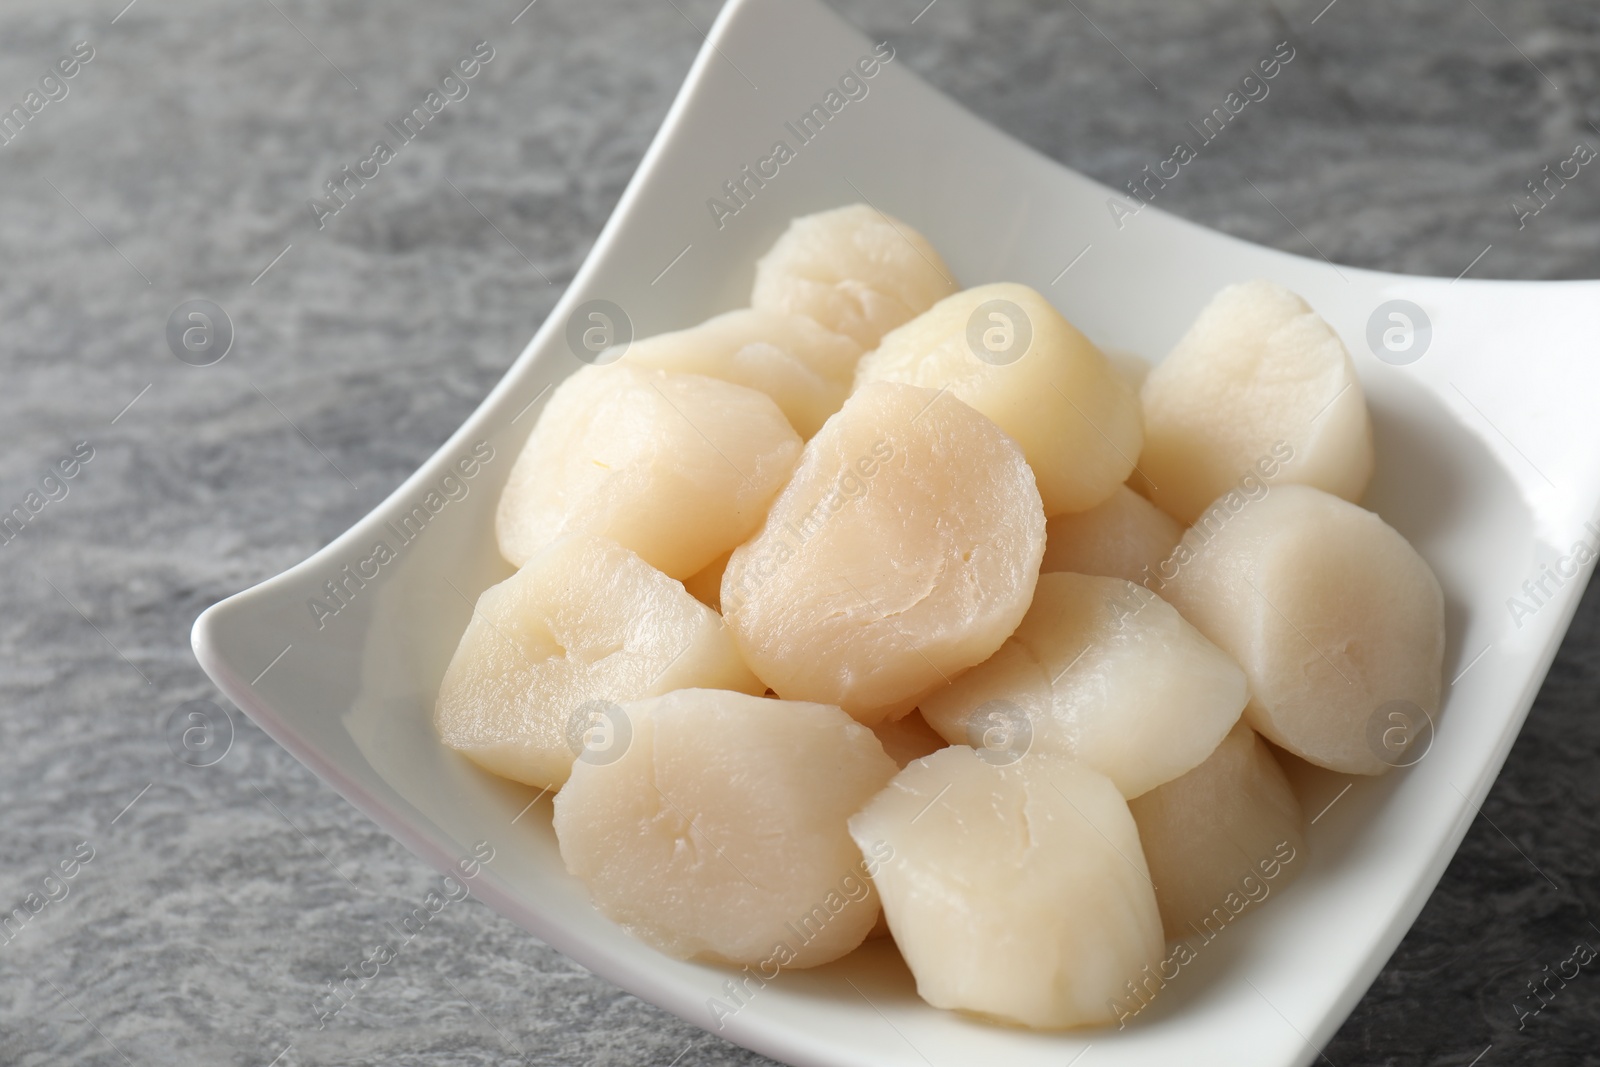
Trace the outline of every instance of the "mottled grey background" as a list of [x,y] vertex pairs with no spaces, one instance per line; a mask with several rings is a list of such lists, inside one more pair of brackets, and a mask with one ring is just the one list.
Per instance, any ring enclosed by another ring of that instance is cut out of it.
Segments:
[[[200,609],[309,555],[382,498],[468,414],[530,337],[585,254],[664,114],[717,9],[713,0],[541,0],[512,25],[523,1],[140,0],[117,18],[125,0],[9,0],[0,11],[0,101],[15,102],[74,40],[89,39],[97,56],[0,159],[0,511],[13,505],[79,440],[96,449],[88,468],[0,558],[0,912],[13,906],[82,840],[96,851],[70,890],[0,951],[0,1063],[288,1066],[312,1064],[750,1064],[764,1062],[620,993],[473,902],[449,907],[327,1031],[314,1032],[311,1003],[322,982],[362,956],[375,928],[418,903],[436,877],[235,713],[237,740],[217,766],[191,769],[171,756],[162,725],[183,701],[216,695],[191,658],[187,630]],[[1255,241],[1358,265],[1456,276],[1481,253],[1474,276],[1563,279],[1600,273],[1600,174],[1586,171],[1520,233],[1506,201],[1543,167],[1600,138],[1585,108],[1600,81],[1600,11],[1576,0],[1429,0],[1419,3],[1048,0],[849,0],[843,10],[939,87],[1051,156],[1115,185],[1160,156],[1273,42],[1292,36],[1303,58],[1162,196],[1167,209]],[[1600,601],[1588,598],[1481,818],[1409,937],[1324,1056],[1334,1065],[1600,1064],[1600,963],[1585,971],[1519,1033],[1511,999],[1594,929],[1600,729],[1594,717]],[[330,171],[363,155],[379,122],[411,107],[444,68],[486,37],[498,51],[485,76],[320,234],[304,202]],[[238,329],[233,353],[209,369],[183,366],[163,348],[164,320],[182,299],[219,301]]]

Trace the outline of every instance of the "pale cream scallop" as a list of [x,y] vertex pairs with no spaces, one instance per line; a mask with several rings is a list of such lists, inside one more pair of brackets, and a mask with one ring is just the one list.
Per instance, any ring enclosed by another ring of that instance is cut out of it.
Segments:
[[630,344],[620,362],[636,367],[704,375],[753,388],[768,395],[778,405],[801,438],[809,438],[842,403],[850,391],[862,346],[848,336],[830,331],[806,316],[746,308],[719,315],[688,329],[657,335]]
[[759,526],[772,499],[791,473],[802,443],[776,404],[757,390],[710,377],[645,370],[621,364],[582,368],[554,391],[511,471],[497,510],[496,530],[502,556],[519,567],[540,549],[567,532],[582,531],[614,539],[673,578],[688,578],[750,535]]
[[620,706],[629,741],[619,757],[577,762],[567,785],[555,799],[554,828],[567,869],[585,883],[598,910],[671,956],[752,966],[770,977],[771,970],[814,966],[838,958],[860,945],[879,917],[879,903],[870,878],[875,865],[852,843],[846,820],[885,785],[897,770],[872,733],[833,706],[763,699],[729,692],[687,689]]
[[1168,939],[1175,941],[1219,929],[1245,908],[1260,904],[1292,882],[1305,867],[1307,853],[1301,807],[1269,745],[1241,720],[1202,764],[1180,777],[1130,801]]
[[949,392],[990,418],[1018,443],[1036,476],[1046,515],[1085,510],[1105,501],[1131,474],[1142,443],[1142,420],[1138,397],[1098,349],[1036,291],[1020,284],[1002,283],[975,287],[945,298],[928,311],[886,335],[877,348],[862,358],[857,370],[857,387],[872,381],[895,381]]
[[1065,571],[1122,578],[1141,584],[1158,570],[1181,539],[1185,528],[1126,485],[1118,487],[1108,499],[1090,510],[1052,516],[1047,522],[1047,544],[1042,567],[1043,572]]
[[762,693],[765,688],[746,667],[718,615],[692,598],[683,587],[617,544],[585,533],[561,539],[533,557],[515,575],[483,592],[442,680],[433,718],[442,741],[495,774],[544,788],[559,788],[566,779],[579,747],[574,739],[598,724],[589,713],[603,702],[620,702],[694,685]]
[[1175,553],[1172,579],[1157,588],[1199,629],[1242,664],[1253,694],[1244,715],[1252,727],[1281,747],[1313,763],[1346,773],[1381,774],[1397,762],[1401,754],[1391,751],[1390,712],[1398,709],[1412,737],[1426,729],[1417,713],[1435,716],[1440,706],[1444,636],[1443,595],[1435,575],[1407,541],[1375,514],[1321,490],[1288,484],[1270,489],[1263,497],[1207,510],[1205,522],[1191,528]]
[[1185,523],[1192,523],[1206,505],[1233,488],[1282,442],[1294,455],[1277,476],[1277,482],[1311,485],[1352,501],[1359,500],[1371,476],[1374,459],[1370,422],[1364,395],[1347,350],[1334,330],[1297,295],[1271,282],[1255,281],[1229,286],[1217,294],[1164,361],[1151,370],[1141,390],[1145,424],[1145,446],[1138,465],[1147,482],[1135,484],[1161,508]]
[[987,761],[971,748],[954,745],[907,766],[848,823],[862,852],[887,855],[874,877],[895,942],[916,980],[918,993],[930,1004],[1036,1028],[1063,1028],[1115,1021],[1127,984],[1158,968],[1163,950],[1162,924],[1135,825],[1124,800],[1110,781],[1083,765],[1038,752],[1004,767]]
[[949,394],[881,381],[861,387],[807,445],[792,479],[775,500],[759,533],[733,552],[723,577],[721,604],[725,619],[751,668],[781,697],[838,704],[870,726],[914,708],[917,698],[991,655],[1019,623],[1032,597],[1044,544],[1044,515],[1032,475],[1015,443],[986,418]]
[[1127,797],[1134,797],[1183,774],[1203,762],[1239,718],[1248,698],[1244,672],[1155,593],[1122,579],[1067,573],[1041,574],[1031,609],[999,655],[922,700],[921,711],[931,726],[952,743],[991,748],[996,756],[1038,752],[1076,759],[1110,778]]
[[932,245],[913,228],[863,203],[796,218],[757,264],[751,302],[754,309],[809,316],[832,331],[848,335],[864,348],[874,347],[885,333],[927,309],[956,288],[950,271]]

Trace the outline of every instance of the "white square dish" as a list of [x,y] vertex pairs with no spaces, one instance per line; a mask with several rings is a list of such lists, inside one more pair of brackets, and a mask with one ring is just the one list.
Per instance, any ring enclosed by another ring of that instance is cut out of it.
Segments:
[[[664,124],[585,265],[523,355],[460,430],[384,503],[311,559],[206,611],[194,625],[194,652],[214,682],[272,737],[419,856],[447,870],[487,840],[496,854],[471,887],[491,907],[616,984],[730,1040],[801,1067],[890,1067],[979,1063],[1062,1067],[1093,1043],[1095,1067],[1157,1063],[1275,1067],[1310,1063],[1379,971],[1437,883],[1514,740],[1590,574],[1600,515],[1600,436],[1588,431],[1600,365],[1589,353],[1600,330],[1600,282],[1459,282],[1356,270],[1248,245],[1146,207],[1129,218],[1125,198],[1015,143],[923,84],[892,56],[847,94],[838,85],[875,46],[815,0],[732,0],[719,18]],[[1212,941],[1129,1027],[1043,1035],[993,1026],[927,1007],[890,944],[875,942],[835,965],[781,975],[720,1026],[706,1003],[724,997],[730,970],[666,959],[598,915],[558,857],[545,796],[490,776],[439,744],[430,720],[439,680],[481,590],[511,573],[494,548],[496,495],[551,386],[582,365],[569,343],[569,326],[594,299],[622,308],[636,337],[684,326],[747,302],[753,262],[793,216],[860,200],[907,221],[932,240],[965,286],[1004,279],[1033,285],[1096,342],[1159,359],[1221,285],[1265,276],[1301,293],[1343,336],[1372,406],[1379,466],[1364,502],[1410,539],[1438,574],[1447,599],[1446,701],[1425,758],[1384,778],[1355,782],[1301,767],[1297,787],[1314,822],[1301,878],[1276,901]],[[1427,318],[1401,354],[1382,347],[1390,300],[1412,302]],[[793,158],[762,170],[781,140]]]

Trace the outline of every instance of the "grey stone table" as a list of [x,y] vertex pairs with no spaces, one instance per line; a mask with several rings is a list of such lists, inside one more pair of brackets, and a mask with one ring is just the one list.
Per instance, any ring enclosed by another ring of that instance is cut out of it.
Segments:
[[[545,316],[618,198],[715,15],[714,0],[574,0],[430,2],[403,0],[9,0],[0,11],[0,101],[9,111],[81,40],[90,46],[0,156],[0,512],[32,498],[43,506],[0,555],[0,911],[19,905],[63,862],[75,876],[15,937],[0,937],[0,1064],[163,1065],[751,1064],[764,1061],[632,999],[474,903],[448,908],[331,1027],[314,1030],[313,999],[384,921],[422,896],[434,875],[239,716],[232,750],[207,769],[177,762],[165,734],[175,708],[214,693],[188,653],[188,627],[201,608],[308,555],[381,499],[473,409]],[[941,88],[1044,152],[1116,186],[1157,158],[1275,42],[1291,37],[1304,59],[1163,194],[1166,208],[1254,241],[1359,265],[1446,275],[1569,279],[1600,271],[1600,174],[1586,169],[1522,228],[1509,200],[1580,141],[1599,146],[1600,10],[1578,0],[1428,0],[1396,6],[1365,0],[1076,0],[847,0],[843,10]],[[1584,971],[1520,1029],[1514,1000],[1595,931],[1600,599],[1588,597],[1499,782],[1417,925],[1324,1055],[1330,1064],[1600,1064],[1600,976]],[[482,39],[496,56],[461,99],[320,232],[305,201]],[[163,340],[168,313],[192,296],[223,304],[237,332],[229,357],[205,369],[180,364]],[[93,454],[68,481],[51,475],[75,447]]]

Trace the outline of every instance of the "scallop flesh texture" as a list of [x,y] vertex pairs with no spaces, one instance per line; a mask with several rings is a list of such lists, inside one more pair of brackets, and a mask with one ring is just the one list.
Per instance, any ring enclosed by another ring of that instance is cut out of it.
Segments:
[[1207,939],[1247,908],[1259,904],[1294,880],[1305,866],[1304,820],[1300,805],[1268,744],[1241,720],[1205,761],[1189,772],[1129,802],[1150,871],[1166,935],[1170,942],[1196,935]]
[[1145,447],[1138,466],[1147,481],[1139,485],[1161,509],[1189,525],[1216,498],[1259,477],[1281,484],[1307,484],[1355,502],[1360,498],[1372,474],[1374,457],[1367,403],[1349,355],[1336,332],[1297,295],[1271,282],[1255,281],[1226,287],[1215,296],[1165,360],[1150,371],[1141,391],[1145,424]]
[[810,442],[758,534],[732,552],[720,592],[723,614],[748,664],[780,697],[837,704],[869,726],[899,716],[915,706],[917,698],[992,655],[1021,620],[1033,595],[1044,544],[1044,515],[1032,475],[1015,443],[983,416],[947,393],[880,381],[861,387]]
[[757,310],[808,316],[833,332],[846,334],[867,350],[875,346],[885,333],[919,314],[956,289],[951,272],[929,241],[909,226],[863,203],[796,218],[757,264],[750,303]]
[[1047,523],[1047,543],[1042,568],[1043,572],[1069,572],[1116,577],[1142,584],[1158,573],[1181,538],[1185,527],[1125,485],[1119,486],[1106,501],[1086,511],[1052,516]]
[[1318,765],[1347,773],[1380,774],[1404,760],[1405,745],[1426,732],[1440,708],[1444,638],[1443,594],[1432,570],[1404,538],[1375,514],[1308,485],[1284,485],[1253,500],[1219,501],[1185,536],[1174,555],[1175,575],[1159,589],[1197,628],[1233,656],[1246,671],[1252,695],[1244,717],[1254,729],[1287,751]]
[[567,869],[585,883],[598,910],[641,939],[672,956],[751,966],[768,981],[782,968],[806,968],[840,958],[860,944],[879,917],[879,902],[870,877],[872,863],[856,848],[846,820],[885,785],[897,770],[872,733],[834,706],[766,699],[722,691],[688,689],[619,706],[631,740],[618,756],[576,763],[571,779],[554,801],[554,828]]
[[544,549],[508,579],[484,591],[444,675],[435,709],[435,725],[444,743],[497,775],[544,788],[561,787],[587,734],[605,730],[604,715],[611,704],[693,686],[761,693],[765,688],[748,670],[717,614],[695,600],[680,585],[617,544],[588,534],[573,534]]
[[1138,396],[1094,345],[1033,289],[1016,283],[983,285],[949,296],[921,315],[886,335],[876,350],[863,357],[857,369],[857,385],[882,379],[947,391],[989,417],[1019,444],[1036,476],[1046,515],[1086,510],[1106,500],[1131,474],[1142,445],[1142,419]]
[[1128,985],[1157,970],[1164,946],[1159,912],[1135,825],[1124,800],[1109,780],[1086,766],[1039,751],[1008,765],[995,764],[966,746],[952,746],[907,766],[848,823],[863,854],[884,856],[874,878],[894,940],[916,980],[918,993],[930,1004],[1035,1028],[1061,1028],[1115,1021]]
[[756,389],[774,400],[801,438],[809,438],[842,403],[852,388],[855,368],[863,349],[852,337],[830,331],[806,316],[745,308],[719,315],[688,329],[658,335],[632,343],[623,354],[622,363],[637,367],[707,376]]
[[497,509],[496,530],[502,556],[519,567],[538,550],[568,532],[583,531],[615,540],[673,578],[688,578],[752,534],[792,470],[802,443],[776,404],[758,390],[701,375],[666,373],[617,364],[582,368],[554,392],[513,467]]
[[1076,759],[1110,778],[1126,797],[1134,797],[1190,771],[1206,759],[1239,718],[1248,698],[1244,672],[1233,660],[1151,591],[1122,579],[1051,572],[1040,576],[1032,607],[999,656],[957,678],[952,685],[924,698],[920,707],[930,725],[953,744],[966,744],[1015,757],[1030,750]]
[[930,727],[919,711],[914,710],[900,718],[881,723],[873,729],[888,756],[902,769],[911,762],[946,747],[948,742]]

